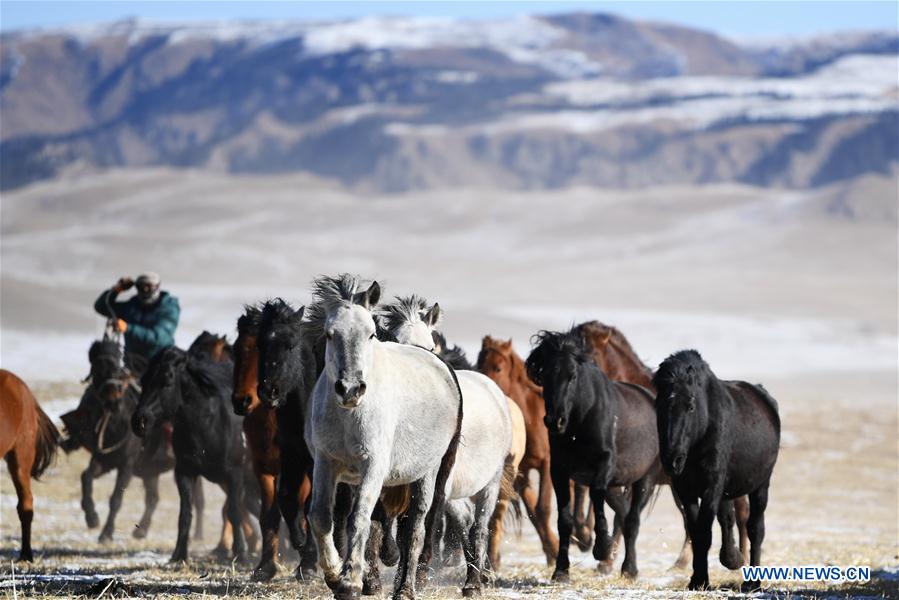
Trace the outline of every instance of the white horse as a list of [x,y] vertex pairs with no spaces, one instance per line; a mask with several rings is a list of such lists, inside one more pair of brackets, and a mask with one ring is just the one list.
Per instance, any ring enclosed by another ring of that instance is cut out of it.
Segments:
[[[394,585],[394,598],[414,598],[417,561],[425,544],[425,530],[433,530],[433,515],[443,510],[445,490],[459,442],[462,413],[461,392],[452,370],[431,353],[416,347],[378,341],[375,337],[375,324],[371,310],[379,299],[380,289],[376,281],[363,291],[360,278],[344,274],[336,278],[322,277],[313,282],[315,303],[307,309],[307,333],[315,340],[326,337],[325,368],[315,385],[305,431],[306,440],[314,458],[313,490],[310,521],[318,547],[325,580],[338,599],[360,597],[365,547],[369,532],[371,512],[384,486],[411,485],[411,500],[400,526],[401,557]],[[332,538],[334,493],[338,481],[355,487],[356,501],[349,519],[349,545],[346,559],[342,566]]]
[[[506,479],[507,489],[511,491],[516,469],[508,467],[512,450],[512,420],[509,406],[511,402],[492,380],[477,371],[457,370],[456,374],[462,391],[463,407],[462,437],[453,469],[448,482],[446,512],[448,530],[461,533],[467,566],[467,575],[462,595],[468,596],[480,593],[487,547],[488,526],[495,509],[504,475]],[[397,297],[395,302],[383,307],[378,313],[378,320],[388,336],[395,338],[397,342],[419,346],[434,351],[434,331],[441,317],[439,304],[428,307],[424,298],[414,295],[406,298]]]

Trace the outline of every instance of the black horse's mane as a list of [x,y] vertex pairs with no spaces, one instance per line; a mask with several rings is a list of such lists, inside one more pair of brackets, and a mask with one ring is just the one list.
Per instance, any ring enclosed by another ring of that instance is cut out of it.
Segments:
[[441,332],[434,330],[432,334],[433,339],[440,350],[437,354],[446,362],[456,370],[474,370],[474,366],[469,361],[463,349],[456,345],[451,348],[448,347],[445,337]]
[[257,325],[257,330],[266,330],[277,324],[289,323],[297,310],[291,304],[279,297],[265,301],[261,307]]
[[118,362],[122,357],[122,350],[119,344],[112,340],[105,339],[101,340],[96,340],[90,345],[88,356],[89,362],[94,363],[96,359],[102,356],[106,357],[107,356],[115,358]]
[[229,361],[217,361],[205,355],[189,356],[186,365],[186,371],[204,392],[214,397],[225,396],[230,397],[233,367],[233,363]]
[[699,383],[711,374],[709,366],[696,350],[689,349],[679,351],[666,358],[660,365],[653,377],[653,385],[659,390],[670,390],[673,385],[679,383],[693,386]]
[[261,303],[256,305],[244,305],[244,313],[238,318],[237,325],[237,329],[239,333],[248,333],[252,334],[258,331],[260,327],[262,316],[262,311],[265,303]]
[[544,371],[547,359],[551,355],[568,355],[579,363],[592,362],[591,354],[583,337],[577,328],[573,328],[566,332],[558,332],[542,330],[532,336],[531,342],[534,347],[532,351],[525,362],[526,369],[529,377],[538,385],[542,385]]

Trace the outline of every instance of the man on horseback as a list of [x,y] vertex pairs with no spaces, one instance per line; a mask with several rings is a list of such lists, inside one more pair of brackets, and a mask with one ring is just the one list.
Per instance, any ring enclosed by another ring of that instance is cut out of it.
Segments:
[[[111,319],[115,330],[125,336],[125,360],[130,369],[140,375],[149,359],[163,349],[174,345],[174,336],[180,314],[180,306],[177,298],[160,289],[160,276],[150,271],[139,276],[136,281],[128,277],[122,277],[112,288],[101,293],[94,305],[95,310],[100,314]],[[134,286],[137,288],[137,294],[126,301],[116,301],[116,296]]]

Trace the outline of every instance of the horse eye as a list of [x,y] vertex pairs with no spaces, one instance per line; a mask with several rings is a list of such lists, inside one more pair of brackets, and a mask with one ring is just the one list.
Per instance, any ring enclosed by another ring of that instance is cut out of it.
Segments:
[[331,332],[327,332],[326,334],[326,338],[327,340],[331,340],[333,337],[333,333]]
[[500,366],[496,366],[493,368],[494,372],[499,372],[503,369]]
[[369,336],[369,340],[371,340],[375,338],[375,333],[373,333]]

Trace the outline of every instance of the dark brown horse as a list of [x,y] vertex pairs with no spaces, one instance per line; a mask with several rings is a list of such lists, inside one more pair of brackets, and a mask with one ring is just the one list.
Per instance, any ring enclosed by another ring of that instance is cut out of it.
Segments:
[[22,380],[9,371],[0,369],[0,455],[5,458],[18,497],[17,510],[20,522],[22,543],[19,560],[29,562],[33,560],[31,544],[31,526],[33,518],[33,499],[31,489],[31,478],[38,479],[51,463],[55,455],[60,438],[59,432],[38,404],[33,394]]
[[[280,543],[278,534],[281,518],[277,495],[277,481],[281,471],[281,453],[278,441],[278,421],[277,410],[264,405],[257,394],[259,355],[257,339],[262,312],[258,307],[247,306],[237,325],[238,335],[234,345],[234,385],[232,401],[235,413],[244,416],[243,429],[251,455],[253,470],[258,482],[261,494],[260,525],[262,532],[262,549],[259,563],[253,571],[252,578],[257,581],[269,581],[277,572],[276,562]],[[315,572],[317,556],[311,538],[306,539],[299,572],[311,576]],[[299,502],[301,507],[311,492],[311,481],[306,476],[301,485]]]
[[[624,335],[615,327],[596,321],[588,321],[577,326],[574,330],[582,336],[592,351],[592,358],[609,379],[639,385],[655,392],[652,369],[642,362]],[[746,526],[749,514],[749,505],[747,496],[742,496],[735,499],[732,504],[726,501],[719,516],[723,537],[721,553],[721,563],[732,570],[748,562],[748,536]],[[684,509],[672,489],[672,494],[684,521],[685,536],[679,556],[673,567],[684,568],[691,563],[692,547]],[[733,546],[732,531],[732,522],[735,518],[739,531],[739,558]],[[621,530],[616,524],[614,540],[614,547],[618,546]],[[659,480],[660,484],[671,485],[670,477],[665,476]],[[609,568],[610,564],[603,567]]]

